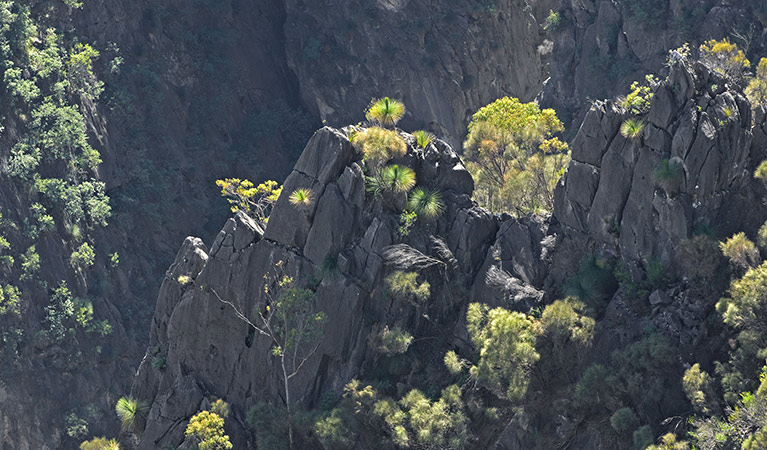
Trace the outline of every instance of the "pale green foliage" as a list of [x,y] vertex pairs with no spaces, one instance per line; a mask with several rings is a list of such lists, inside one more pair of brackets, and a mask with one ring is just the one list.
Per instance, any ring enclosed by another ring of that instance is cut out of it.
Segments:
[[632,409],[627,407],[619,409],[612,414],[610,418],[610,425],[617,433],[622,434],[634,431],[639,424],[639,419]]
[[542,313],[540,321],[541,335],[555,343],[555,347],[561,348],[568,342],[572,342],[580,346],[590,343],[593,338],[595,323],[594,319],[582,314],[585,308],[584,304],[572,298],[564,300],[558,300],[551,304],[546,306]]
[[478,110],[472,118],[464,145],[467,167],[476,181],[475,197],[492,210],[497,212],[513,210],[521,214],[542,210],[550,211],[553,206],[553,189],[569,162],[568,145],[551,136],[565,129],[552,109],[541,109],[534,103],[522,103],[516,98],[504,97]]
[[685,441],[677,441],[676,437],[673,433],[668,433],[660,438],[660,442],[656,445],[651,445],[645,448],[647,450],[690,450],[689,444]]
[[282,191],[282,186],[272,180],[268,180],[256,186],[254,183],[246,179],[242,180],[237,178],[218,179],[215,184],[221,188],[221,195],[227,198],[227,200],[231,205],[232,212],[243,211],[262,222],[266,222],[273,206],[279,197]]
[[558,300],[544,308],[539,321],[535,324],[537,335],[536,349],[542,357],[537,366],[538,373],[542,375],[545,381],[554,382],[559,378],[566,376],[571,367],[583,356],[590,345],[593,338],[595,321],[584,314],[586,306],[575,298],[569,298],[565,300]]
[[193,438],[197,440],[199,450],[226,450],[234,448],[228,438],[224,431],[224,419],[215,413],[208,411],[202,411],[192,417],[185,431],[186,438]]
[[386,278],[385,282],[390,293],[401,299],[409,302],[417,306],[422,304],[430,297],[430,285],[427,280],[418,284],[418,276],[417,272],[411,272],[395,271]]
[[761,335],[767,334],[767,323],[762,319],[767,316],[767,261],[756,267],[749,269],[741,279],[732,281],[729,291],[729,297],[723,298],[717,303],[717,309],[723,316],[725,323],[736,328],[757,331]]
[[641,115],[649,112],[655,88],[656,88],[659,82],[653,75],[646,75],[644,84],[636,80],[630,87],[631,92],[624,98],[620,105],[632,115]]
[[529,381],[529,372],[532,366],[540,358],[535,348],[535,337],[532,321],[522,313],[509,311],[502,308],[489,309],[485,304],[473,303],[469,305],[467,316],[467,326],[472,342],[479,352],[480,358],[469,371],[477,380],[497,395],[513,402],[521,401],[526,392]]
[[386,127],[394,126],[404,115],[405,111],[405,107],[402,102],[385,97],[380,99],[373,99],[365,114],[367,119],[370,121]]
[[748,98],[751,102],[753,107],[762,106],[767,106],[767,58],[761,58],[760,62],[759,62],[755,76],[749,83],[745,91]]
[[443,361],[448,370],[452,374],[458,374],[466,367],[466,363],[464,360],[460,359],[456,352],[452,350],[446,353]]
[[388,130],[378,127],[370,127],[356,134],[353,143],[354,147],[362,151],[363,155],[363,159],[369,166],[375,170],[392,158],[404,156],[407,150],[407,145],[405,141],[396,131]]
[[412,446],[425,449],[458,449],[465,448],[469,439],[468,420],[463,411],[463,402],[461,396],[461,390],[454,384],[444,389],[439,400],[431,401],[418,390],[411,390],[398,403],[388,399],[377,401],[373,408],[373,414],[382,417],[389,429],[392,441],[399,446],[404,447]]
[[767,220],[760,228],[758,231],[757,240],[757,244],[762,248],[767,248]]
[[353,443],[351,437],[351,432],[345,424],[341,415],[341,409],[335,407],[329,414],[321,418],[315,422],[313,430],[320,442],[326,450],[350,449]]
[[290,194],[289,198],[289,202],[293,205],[299,207],[308,208],[313,202],[314,198],[312,190],[308,188],[300,188],[295,190]]
[[414,136],[416,140],[416,144],[418,148],[424,149],[430,145],[434,141],[435,137],[432,133],[422,130],[417,131],[413,132],[413,136]]
[[761,162],[757,168],[754,173],[754,177],[764,182],[767,182],[767,160]]
[[0,316],[10,313],[18,315],[21,311],[21,291],[17,288],[9,284],[4,286],[0,285]]
[[630,118],[621,123],[620,132],[622,136],[628,139],[637,139],[641,137],[646,123],[638,119]]
[[682,381],[682,385],[685,393],[695,409],[700,412],[707,415],[713,413],[712,409],[714,398],[713,382],[710,376],[706,372],[701,370],[700,365],[697,363],[685,371]]
[[76,251],[72,252],[70,259],[70,265],[78,270],[82,270],[93,265],[95,261],[95,253],[92,247],[86,242],[83,242],[80,246]]
[[22,272],[21,279],[31,279],[34,275],[40,268],[40,258],[38,253],[37,253],[35,245],[31,245],[21,256],[21,266]]
[[759,263],[759,253],[754,243],[748,239],[745,233],[741,232],[734,235],[725,241],[720,243],[720,248],[725,257],[727,257],[733,265],[742,268],[747,268],[752,267]]
[[544,22],[543,28],[547,31],[552,32],[559,30],[563,23],[563,20],[561,14],[550,9],[549,13]]
[[730,77],[736,80],[742,78],[744,71],[750,67],[750,62],[745,56],[744,52],[738,49],[737,45],[725,38],[722,40],[710,40],[703,43],[700,47],[700,60],[710,68],[722,74]]
[[415,212],[418,216],[428,220],[434,220],[443,214],[445,210],[445,206],[441,194],[437,191],[419,188],[416,188],[410,195],[408,202],[408,207],[411,211]]
[[74,413],[69,413],[65,418],[65,426],[67,435],[74,438],[82,438],[88,435],[88,422],[84,419],[79,417]]
[[149,408],[149,406],[146,402],[140,401],[131,397],[121,397],[117,402],[115,408],[116,413],[121,422],[122,431],[136,432],[143,428]]
[[80,445],[80,450],[120,450],[118,442],[114,439],[108,439],[104,437],[98,437],[88,441],[82,442]]
[[211,403],[209,411],[216,414],[221,417],[225,419],[229,416],[229,404],[221,399],[218,399]]
[[374,346],[378,352],[391,356],[404,353],[407,351],[413,340],[413,336],[405,330],[404,330],[399,327],[388,328],[390,327],[386,326],[375,334],[373,341]]

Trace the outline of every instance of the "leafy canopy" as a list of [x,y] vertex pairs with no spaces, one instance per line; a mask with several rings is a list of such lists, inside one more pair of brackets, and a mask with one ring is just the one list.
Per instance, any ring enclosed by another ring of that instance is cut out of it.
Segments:
[[467,326],[472,342],[479,352],[479,360],[470,370],[471,375],[495,394],[512,402],[520,402],[526,393],[529,380],[529,373],[532,366],[540,358],[535,348],[536,337],[533,328],[533,322],[522,313],[509,311],[500,307],[490,310],[485,304],[471,303],[467,313]]
[[503,97],[475,112],[468,127],[468,135],[464,145],[467,166],[476,182],[475,197],[492,210],[497,212],[513,210],[523,215],[540,209],[551,210],[553,206],[553,189],[569,161],[567,145],[552,136],[565,129],[553,109],[541,109],[534,103],[523,103],[512,97]]

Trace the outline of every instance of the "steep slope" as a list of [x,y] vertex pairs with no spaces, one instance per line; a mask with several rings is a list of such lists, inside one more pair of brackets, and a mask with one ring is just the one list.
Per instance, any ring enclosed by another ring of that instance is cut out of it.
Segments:
[[[720,277],[702,287],[686,277],[679,259],[683,241],[693,236],[697,224],[719,225],[719,237],[740,229],[752,233],[766,217],[757,211],[764,188],[751,177],[755,164],[765,156],[765,113],[759,109],[753,129],[751,107],[739,89],[697,62],[681,60],[655,90],[643,135],[638,139],[623,138],[618,129],[629,114],[611,101],[594,103],[574,142],[572,162],[557,191],[557,201],[552,219],[495,217],[470,202],[473,183],[455,153],[440,140],[423,150],[409,146],[407,155],[392,162],[414,167],[419,185],[442,191],[447,212],[435,222],[421,221],[405,237],[399,231],[398,203],[378,200],[365,193],[361,159],[344,132],[326,127],[314,135],[285,184],[285,193],[307,187],[316,197],[309,210],[294,206],[284,194],[275,206],[265,230],[242,213],[229,220],[209,249],[197,238],[187,238],[165,278],[153,322],[149,347],[131,393],[153,403],[139,447],[147,449],[181,444],[187,419],[219,397],[233,406],[226,428],[236,446],[253,446],[265,431],[246,426],[246,410],[261,401],[278,407],[284,399],[270,340],[253,332],[222,299],[246,313],[265,309],[264,278],[282,260],[287,273],[316,292],[317,304],[328,316],[322,344],[292,383],[292,398],[305,408],[316,409],[328,398],[338,398],[350,379],[388,379],[403,386],[388,386],[393,396],[407,387],[440,389],[452,380],[442,364],[442,355],[452,348],[471,355],[463,317],[469,300],[531,312],[577,286],[598,322],[593,343],[583,354],[569,355],[567,372],[548,373],[551,362],[543,361],[533,370],[523,412],[502,409],[497,422],[470,415],[475,448],[521,449],[540,448],[629,448],[632,434],[617,434],[610,426],[609,415],[623,407],[633,408],[638,425],[649,425],[647,433],[658,435],[690,411],[680,384],[684,363],[726,356],[726,333],[708,317],[725,286]],[[387,293],[385,278],[395,270],[416,270],[432,287],[428,304],[419,307]],[[410,330],[416,342],[400,359],[383,358],[375,351],[375,333],[385,325]],[[576,383],[596,364],[614,372],[595,405],[573,395]],[[671,158],[685,169],[675,188],[658,186],[657,166]],[[665,269],[662,284],[650,280],[654,260]],[[586,277],[589,264],[602,273],[596,285]],[[303,435],[302,448],[320,448],[310,435]],[[161,370],[151,364],[159,356],[167,363]],[[617,281],[613,276],[613,267],[626,267]],[[374,444],[360,440],[361,449]]]
[[694,50],[705,40],[728,38],[735,42],[752,58],[762,54],[767,46],[767,9],[762,2],[739,1],[718,2],[708,0],[695,2],[656,0],[638,2],[631,0],[588,0],[576,2],[561,1],[552,9],[559,13],[558,20],[549,29],[554,43],[549,76],[539,98],[543,106],[555,108],[565,120],[568,130],[576,131],[589,106],[583,103],[584,98],[608,98],[626,93],[632,81],[642,79],[646,73],[662,73],[668,50],[688,42]]

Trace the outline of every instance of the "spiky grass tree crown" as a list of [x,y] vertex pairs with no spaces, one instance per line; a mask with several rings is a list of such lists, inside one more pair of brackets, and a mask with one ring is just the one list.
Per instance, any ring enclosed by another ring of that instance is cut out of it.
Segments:
[[386,127],[393,127],[404,115],[405,111],[405,107],[403,103],[399,101],[386,97],[379,99],[374,99],[370,105],[366,112],[366,117],[369,121],[374,122]]
[[384,189],[395,192],[407,192],[415,186],[416,180],[415,172],[407,166],[393,165],[385,167],[381,172],[380,179]]
[[638,119],[630,118],[623,122],[620,128],[620,132],[625,138],[630,139],[635,139],[640,138],[642,134],[645,126],[644,122]]
[[424,149],[435,139],[435,135],[423,130],[419,130],[412,133],[415,138],[417,147]]
[[149,408],[149,406],[146,402],[140,401],[131,397],[121,397],[118,401],[115,408],[116,413],[120,419],[123,431],[129,431],[134,432],[143,427]]
[[415,212],[419,217],[423,217],[430,220],[435,219],[444,213],[445,207],[441,194],[439,192],[427,189],[417,188],[411,193],[408,204],[409,209]]
[[312,204],[313,198],[313,194],[310,188],[299,188],[292,192],[289,198],[289,202],[293,205],[299,207],[308,207]]

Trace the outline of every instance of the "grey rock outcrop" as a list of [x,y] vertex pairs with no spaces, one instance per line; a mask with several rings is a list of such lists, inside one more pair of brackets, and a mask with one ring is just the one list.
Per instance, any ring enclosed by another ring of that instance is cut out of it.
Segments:
[[[689,237],[696,226],[718,226],[717,232],[722,235],[757,226],[762,214],[755,214],[746,205],[755,204],[753,168],[764,150],[752,144],[752,115],[750,105],[743,95],[725,80],[701,64],[683,61],[673,66],[667,80],[661,82],[655,92],[642,136],[636,140],[623,137],[619,131],[621,123],[630,116],[613,102],[594,102],[574,141],[570,166],[557,188],[554,216],[564,226],[587,236],[608,253],[630,260],[646,262],[659,258],[667,267],[673,265],[675,250],[679,241]],[[682,167],[674,188],[669,193],[661,187],[658,171],[664,160]]]
[[[244,419],[246,410],[258,401],[281,403],[282,387],[274,358],[270,356],[271,341],[251,331],[236,315],[232,307],[246,314],[265,305],[264,276],[271,273],[280,260],[287,274],[315,290],[317,305],[328,317],[321,346],[291,382],[291,396],[304,406],[314,406],[327,392],[341,393],[344,385],[377,359],[368,338],[372,331],[395,320],[415,332],[434,326],[451,331],[461,319],[466,300],[454,290],[488,290],[485,273],[496,264],[490,249],[501,253],[501,270],[509,270],[517,280],[497,298],[500,305],[521,299],[536,303],[542,296],[540,289],[543,279],[541,242],[546,232],[545,223],[537,219],[520,221],[496,217],[471,202],[473,183],[457,155],[441,140],[422,150],[410,147],[406,160],[415,171],[419,185],[441,190],[447,212],[435,222],[420,220],[407,237],[397,233],[399,215],[384,202],[365,196],[361,157],[342,131],[327,127],[316,132],[284,184],[284,193],[276,203],[264,232],[242,212],[228,221],[208,251],[199,239],[187,238],[163,281],[152,327],[149,349],[139,369],[132,395],[153,401],[139,449],[153,449],[181,443],[186,421],[214,396],[230,402],[233,413],[227,429],[236,446],[252,445]],[[385,294],[384,278],[394,269],[416,270],[431,283],[431,299],[419,314],[410,302]],[[298,188],[311,189],[312,206],[298,207],[286,200],[290,193]],[[153,368],[152,359],[158,356],[165,357],[165,369]]]

